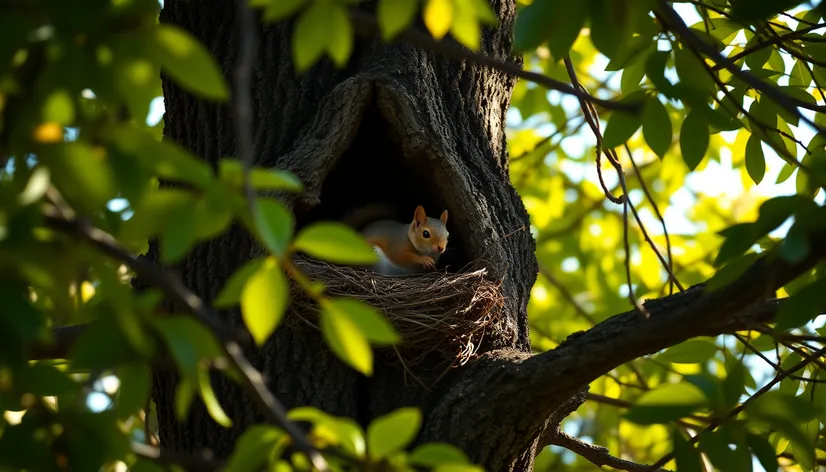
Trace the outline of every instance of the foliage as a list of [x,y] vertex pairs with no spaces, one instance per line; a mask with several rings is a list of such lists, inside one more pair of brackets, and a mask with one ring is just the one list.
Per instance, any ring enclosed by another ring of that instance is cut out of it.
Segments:
[[[54,0],[27,7],[4,6],[0,19],[0,302],[0,409],[0,468],[98,470],[122,462],[141,471],[157,468],[140,446],[150,410],[148,367],[164,348],[183,376],[176,395],[177,414],[184,416],[197,395],[220,426],[232,425],[212,390],[211,369],[251,387],[250,374],[234,355],[234,342],[203,303],[182,295],[187,313],[158,316],[159,300],[184,293],[166,279],[148,292],[133,293],[128,281],[140,267],[128,254],[145,252],[149,238],[159,238],[163,263],[179,261],[198,243],[220,236],[236,221],[269,252],[239,268],[212,304],[221,309],[238,306],[253,341],[260,346],[278,329],[288,303],[288,279],[296,282],[321,306],[321,330],[332,352],[365,376],[373,372],[372,346],[398,344],[400,335],[380,313],[362,302],[325,296],[323,285],[306,277],[289,261],[296,251],[339,264],[364,264],[376,257],[363,240],[339,223],[319,222],[296,233],[292,213],[278,200],[267,197],[247,198],[250,189],[300,193],[304,186],[290,173],[248,166],[247,156],[226,156],[214,170],[185,149],[160,138],[161,124],[145,124],[153,100],[161,95],[160,71],[204,101],[224,102],[233,94],[209,51],[185,30],[159,23],[156,0],[85,0],[86,9]],[[712,278],[704,290],[726,290],[763,254],[798,264],[813,255],[815,236],[824,234],[826,157],[823,83],[826,79],[825,1],[816,6],[799,1],[520,0],[513,43],[524,54],[525,68],[567,83],[566,57],[589,94],[610,98],[615,107],[600,109],[604,136],[582,131],[587,118],[574,98],[520,80],[513,94],[509,134],[510,174],[531,215],[541,273],[529,305],[533,347],[538,351],[553,349],[567,336],[632,307],[628,299],[653,298]],[[789,296],[773,323],[731,336],[694,339],[616,368],[592,383],[590,401],[564,423],[617,455],[687,471],[701,470],[701,454],[719,470],[750,470],[756,460],[768,471],[789,463],[810,471],[826,458],[821,432],[826,420],[824,389],[818,387],[824,328],[815,317],[823,310],[824,266],[820,265],[783,287],[777,296]],[[478,470],[461,450],[440,442],[411,447],[423,421],[418,409],[401,409],[376,419],[364,430],[356,422],[307,407],[289,411],[289,420],[311,425],[309,438],[331,463],[383,464],[389,469]],[[250,0],[265,22],[294,21],[292,57],[298,75],[322,60],[342,68],[352,53],[356,32],[349,10],[358,0]],[[499,28],[494,12],[484,0],[379,0],[376,15],[382,40],[398,40],[417,18],[436,40],[460,42],[472,62],[484,28]],[[229,461],[229,470],[300,469],[308,464],[308,451],[286,454],[287,446],[300,444],[283,425],[261,425],[246,430]],[[52,327],[89,323],[65,359],[29,361],[53,336]],[[588,470],[588,460],[545,448],[537,458],[536,470]],[[593,148],[617,154],[618,175],[603,169],[599,187]],[[618,206],[606,201],[606,195],[625,191],[626,201]],[[92,409],[89,402],[102,396],[105,407]],[[159,188],[159,179],[182,185]]]

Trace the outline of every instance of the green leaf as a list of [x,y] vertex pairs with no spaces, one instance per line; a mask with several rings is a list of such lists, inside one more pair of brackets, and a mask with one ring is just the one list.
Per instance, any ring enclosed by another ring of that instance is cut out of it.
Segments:
[[116,193],[113,173],[109,164],[109,157],[104,149],[79,142],[73,142],[59,145],[53,151],[39,156],[49,169],[52,182],[72,207],[79,212],[89,214],[99,211],[110,199],[115,197]]
[[179,205],[167,213],[169,219],[161,233],[161,245],[160,258],[162,262],[167,263],[175,262],[184,256],[195,242],[195,229],[196,220],[191,206],[187,205]]
[[444,464],[467,464],[469,460],[466,454],[460,449],[450,444],[444,443],[434,443],[421,444],[413,450],[407,458],[413,464],[425,467],[433,467]]
[[627,141],[628,141],[642,124],[642,117],[638,114],[625,112],[617,110],[611,113],[603,136],[603,146],[606,148],[612,148],[623,145]]
[[782,331],[799,327],[804,325],[826,310],[826,303],[823,296],[826,291],[826,277],[821,276],[787,299],[778,312],[776,329]]
[[202,97],[218,101],[225,101],[229,95],[228,87],[216,62],[204,46],[186,31],[179,27],[162,23],[154,28],[153,41],[154,54],[166,72],[171,76],[185,89]]
[[146,364],[138,362],[124,365],[117,369],[116,374],[120,382],[117,399],[116,408],[119,419],[124,420],[146,406],[150,393],[151,372]]
[[649,424],[664,423],[680,419],[692,413],[707,403],[703,392],[692,384],[683,382],[676,384],[666,384],[655,389],[647,392],[641,396],[634,406],[630,408],[626,414],[626,419],[638,424]]
[[749,175],[755,184],[759,184],[762,180],[765,174],[766,167],[765,160],[760,139],[752,133],[747,141],[745,149],[745,164]]
[[286,18],[292,15],[302,8],[306,4],[307,0],[278,0],[276,1],[267,1],[264,16],[264,20],[270,22],[278,21]]
[[336,316],[328,312],[322,312],[320,323],[323,336],[329,347],[343,362],[367,376],[372,375],[373,367],[373,355],[368,340],[355,323],[349,317]]
[[454,9],[454,18],[450,27],[450,31],[453,37],[461,44],[472,50],[478,50],[481,37],[481,31],[479,22],[472,8],[472,5],[468,5],[469,0],[452,0],[455,2]]
[[198,381],[197,367],[202,359],[215,359],[221,357],[221,349],[215,336],[206,326],[190,318],[182,316],[170,316],[161,318],[154,318],[152,321],[164,339],[177,363],[186,377],[193,383],[190,387],[194,387],[194,382]]
[[50,176],[48,168],[38,164],[32,171],[27,183],[23,190],[17,195],[17,203],[22,206],[26,206],[38,201],[44,196],[48,189],[50,184]]
[[809,401],[791,394],[778,391],[769,391],[749,404],[746,410],[749,417],[765,422],[778,431],[793,444],[795,456],[802,462],[814,462],[815,453],[811,438],[804,430],[802,425],[816,417],[816,411]]
[[709,129],[708,124],[702,115],[692,110],[685,117],[681,126],[680,136],[679,141],[683,159],[690,170],[695,170],[704,157],[709,145]]
[[250,172],[250,185],[255,189],[261,189],[284,190],[294,192],[302,192],[304,189],[303,183],[291,172],[269,169],[253,168]]
[[235,448],[226,465],[226,470],[241,472],[257,472],[268,463],[273,450],[285,439],[284,433],[280,430],[273,426],[265,425],[253,425],[244,431],[244,432],[237,441]]
[[54,122],[66,126],[71,124],[75,118],[75,104],[68,92],[63,89],[59,89],[52,92],[45,101],[43,109],[43,120],[49,122]]
[[353,29],[346,9],[342,4],[335,3],[327,7],[329,18],[329,36],[326,48],[329,54],[336,66],[343,68],[347,63],[353,48]]
[[796,264],[801,262],[810,255],[811,247],[808,235],[804,229],[800,224],[796,224],[789,229],[786,236],[781,242],[779,246],[779,251],[782,258],[791,264]]
[[211,385],[208,368],[200,365],[197,370],[198,385],[201,396],[205,406],[211,418],[223,427],[228,428],[232,426],[232,421],[225,413],[215,395]]
[[672,124],[668,113],[664,105],[656,98],[650,98],[646,103],[642,117],[642,123],[643,135],[650,148],[662,159],[671,145],[673,132]]
[[739,362],[730,362],[727,371],[727,375],[722,384],[721,392],[722,394],[722,408],[727,411],[736,406],[741,396],[745,390],[745,380],[746,372],[744,366]]
[[380,0],[377,10],[378,21],[382,31],[382,39],[386,41],[390,40],[407,27],[411,25],[415,17],[419,7],[419,0]]
[[359,300],[350,298],[330,298],[322,301],[322,307],[327,316],[346,317],[351,321],[370,342],[377,344],[394,344],[401,341],[401,337],[391,323],[374,308],[368,304]]
[[289,301],[289,288],[284,273],[276,260],[272,258],[267,258],[261,267],[247,281],[241,295],[241,308],[244,321],[257,345],[261,346],[267,340],[277,327],[283,316]]
[[559,2],[552,0],[536,0],[518,12],[513,28],[514,44],[514,49],[521,52],[524,52],[535,49],[548,39],[552,30],[548,24],[555,7]]
[[789,80],[789,85],[792,87],[808,88],[812,81],[812,76],[804,61],[797,60],[793,66]]
[[332,33],[330,29],[331,16],[328,10],[329,5],[325,2],[313,2],[297,19],[292,40],[292,54],[296,71],[300,73],[306,70],[316,62],[327,48]]
[[228,308],[240,302],[241,294],[247,282],[262,266],[266,260],[263,256],[246,262],[230,276],[212,304],[217,308]]
[[713,80],[708,69],[693,53],[686,49],[678,49],[674,49],[676,71],[680,79],[681,84],[688,87],[698,89],[706,93],[716,93],[716,85]]
[[683,472],[701,472],[705,471],[699,451],[683,438],[679,431],[675,428],[672,428],[671,435],[674,456],[676,463],[676,470]]
[[750,448],[766,472],[777,472],[779,466],[776,454],[775,449],[764,437],[749,433],[747,436],[747,442]]
[[758,258],[758,254],[750,253],[737,258],[731,261],[716,272],[706,284],[705,289],[711,293],[727,286],[739,278]]
[[319,222],[308,225],[300,231],[293,242],[294,248],[304,252],[312,257],[339,264],[371,264],[376,262],[377,257],[371,246],[355,231],[341,223],[331,222]]
[[676,345],[669,348],[657,356],[657,360],[680,364],[693,364],[702,363],[710,359],[718,352],[719,348],[714,342],[701,339],[692,339]]
[[418,433],[422,422],[421,412],[417,408],[409,407],[404,407],[375,419],[369,425],[367,431],[367,437],[368,451],[372,459],[379,460],[384,458],[395,452],[401,451],[413,441]]
[[255,220],[257,232],[265,246],[270,252],[279,257],[283,256],[288,246],[294,230],[294,220],[291,212],[279,201],[273,199],[260,197],[256,199],[255,213]]

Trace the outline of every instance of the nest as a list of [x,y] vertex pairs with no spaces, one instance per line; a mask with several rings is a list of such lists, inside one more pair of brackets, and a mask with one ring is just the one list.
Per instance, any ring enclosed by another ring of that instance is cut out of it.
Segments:
[[[483,340],[496,345],[511,344],[515,333],[503,312],[504,298],[499,289],[499,285],[486,278],[486,270],[482,269],[461,273],[438,272],[405,276],[385,276],[366,269],[339,266],[315,260],[297,259],[294,264],[310,278],[324,282],[328,296],[356,298],[368,303],[382,312],[402,336],[402,343],[390,348],[405,368],[418,364],[429,355],[436,353],[449,362],[450,366],[462,365],[475,356]],[[317,330],[318,305],[296,285],[292,284],[291,318]]]

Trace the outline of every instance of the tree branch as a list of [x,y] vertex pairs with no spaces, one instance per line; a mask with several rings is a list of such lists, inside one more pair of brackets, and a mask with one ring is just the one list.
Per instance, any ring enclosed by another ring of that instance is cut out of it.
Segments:
[[[551,439],[551,444],[559,446],[569,450],[586,459],[598,467],[608,466],[618,470],[633,472],[647,472],[653,470],[648,466],[618,458],[610,454],[609,450],[603,447],[590,444],[582,441],[559,430]],[[653,471],[670,472],[666,469],[662,469],[658,468]]]
[[73,219],[65,219],[52,210],[47,210],[44,218],[47,226],[93,246],[102,253],[126,264],[151,284],[162,290],[173,301],[178,303],[190,313],[209,326],[220,340],[223,351],[228,360],[237,367],[241,374],[241,384],[264,415],[268,422],[284,429],[293,439],[298,449],[305,453],[315,466],[322,471],[327,470],[326,462],[319,452],[314,448],[296,425],[288,419],[286,409],[269,390],[265,384],[263,375],[255,368],[243,354],[241,346],[230,336],[230,332],[218,316],[178,279],[167,274],[148,260],[134,256],[127,251],[109,234],[83,220]]
[[665,0],[659,0],[658,16],[685,44],[701,52],[716,63],[721,65],[735,76],[776,103],[781,107],[794,114],[820,132],[826,132],[822,127],[799,111],[798,106],[816,111],[823,111],[821,107],[796,100],[785,94],[774,86],[763,81],[738,67],[732,60],[719,54],[711,45],[699,39],[697,35],[691,31],[682,19]]
[[[601,99],[593,96],[570,85],[541,74],[524,70],[520,65],[483,54],[472,51],[456,43],[445,40],[436,40],[428,34],[413,28],[407,28],[398,34],[394,39],[404,43],[443,55],[454,59],[470,61],[478,65],[502,71],[527,80],[549,89],[572,95],[610,110],[622,110],[636,112],[641,111],[641,103],[633,102],[620,102]],[[381,37],[381,31],[378,23],[372,15],[355,9],[349,9],[350,20],[356,33],[364,37],[374,38]]]
[[512,374],[503,381],[517,383],[521,386],[518,398],[497,398],[498,402],[506,401],[516,414],[550,414],[568,397],[600,376],[629,361],[679,343],[697,336],[714,336],[747,328],[751,322],[771,320],[782,302],[774,300],[752,304],[813,267],[820,260],[826,258],[826,247],[817,244],[826,234],[820,233],[811,236],[813,252],[804,260],[795,264],[786,263],[775,250],[769,251],[760,258],[737,280],[728,286],[713,292],[705,290],[705,284],[696,285],[681,293],[646,302],[646,309],[652,314],[648,320],[637,309],[615,316],[584,332],[575,333],[554,350],[533,356],[515,364]]

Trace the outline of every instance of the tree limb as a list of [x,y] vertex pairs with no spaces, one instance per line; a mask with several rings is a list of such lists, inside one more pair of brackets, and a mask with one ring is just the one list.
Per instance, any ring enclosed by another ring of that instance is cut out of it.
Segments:
[[[652,470],[649,466],[622,459],[611,455],[608,449],[603,447],[594,445],[587,443],[567,434],[560,430],[558,430],[551,440],[551,444],[559,446],[569,450],[586,459],[598,467],[608,466],[618,470],[633,472],[648,472]],[[658,468],[653,471],[670,472],[666,469]]]
[[786,263],[775,250],[769,251],[748,268],[740,278],[726,287],[713,292],[705,291],[705,284],[696,285],[683,292],[659,299],[646,301],[646,308],[652,316],[647,320],[637,309],[610,318],[587,331],[573,334],[556,349],[514,363],[510,375],[502,377],[502,381],[520,384],[519,395],[494,400],[507,403],[500,408],[513,408],[514,414],[549,415],[567,398],[602,375],[627,362],[698,336],[712,336],[744,329],[756,320],[767,321],[773,317],[782,302],[775,300],[752,304],[811,268],[826,256],[826,247],[817,244],[826,234],[820,233],[811,236],[813,250],[805,260],[795,264]]

